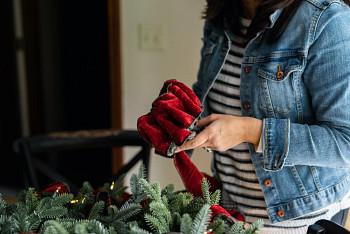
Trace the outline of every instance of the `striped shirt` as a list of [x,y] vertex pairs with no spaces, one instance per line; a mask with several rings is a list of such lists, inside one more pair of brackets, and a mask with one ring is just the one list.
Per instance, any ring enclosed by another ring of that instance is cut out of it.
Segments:
[[[259,233],[306,233],[307,227],[320,219],[329,219],[340,210],[349,207],[349,199],[344,199],[344,201],[333,204],[316,212],[295,219],[272,224],[268,217],[266,204],[263,193],[252,163],[247,143],[241,143],[235,147],[223,152],[214,151],[214,160],[218,175],[223,185],[222,201],[221,202],[222,206],[227,209],[235,209],[241,212],[245,218],[245,222],[251,223],[259,219],[263,220],[265,224],[263,230]],[[232,35],[232,46],[220,73],[209,91],[207,98],[207,104],[210,113],[225,114],[229,115],[242,116],[240,97],[240,79],[242,60],[245,49],[242,38],[237,35]],[[245,33],[251,21],[245,19],[241,19],[243,27],[243,33]]]

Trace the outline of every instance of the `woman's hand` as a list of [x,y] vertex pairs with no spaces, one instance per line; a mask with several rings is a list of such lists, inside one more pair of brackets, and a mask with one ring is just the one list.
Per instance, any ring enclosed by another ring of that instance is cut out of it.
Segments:
[[201,132],[193,139],[186,142],[174,152],[177,152],[189,149],[206,147],[212,150],[220,151],[224,151],[233,147],[243,142],[249,142],[255,145],[259,143],[260,138],[262,129],[262,122],[261,120],[249,117],[240,117],[228,115],[216,114],[211,115],[199,120],[197,126],[199,128],[206,128]]

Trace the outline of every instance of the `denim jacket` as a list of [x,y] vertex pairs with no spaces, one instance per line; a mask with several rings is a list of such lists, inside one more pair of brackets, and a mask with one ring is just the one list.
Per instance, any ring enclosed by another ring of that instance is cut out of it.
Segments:
[[[339,0],[304,0],[296,12],[279,40],[272,44],[266,44],[266,38],[270,37],[272,28],[281,12],[277,11],[270,16],[271,25],[249,42],[244,53],[241,74],[240,96],[243,116],[249,116],[263,120],[262,139],[263,153],[257,153],[252,145],[249,145],[252,161],[264,194],[270,220],[274,223],[298,217],[317,210],[340,200],[349,192],[350,184],[350,9]],[[201,51],[202,57],[197,81],[192,88],[204,104],[209,90],[222,68],[231,46],[229,30],[220,30],[207,21],[204,27],[203,47]],[[263,185],[266,180],[272,181],[267,186]]]

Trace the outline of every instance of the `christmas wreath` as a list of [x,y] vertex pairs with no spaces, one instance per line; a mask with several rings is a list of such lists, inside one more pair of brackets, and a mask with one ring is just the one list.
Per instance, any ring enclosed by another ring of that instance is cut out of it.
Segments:
[[18,197],[18,204],[8,204],[0,197],[0,233],[60,233],[64,234],[71,233],[161,233],[179,232],[187,234],[218,233],[229,233],[233,234],[244,233],[257,233],[263,224],[261,220],[256,222],[244,230],[242,221],[233,221],[223,209],[218,205],[220,198],[220,189],[211,194],[209,182],[204,178],[202,182],[202,197],[197,197],[186,191],[175,191],[174,185],[170,184],[162,190],[159,183],[149,184],[145,175],[144,166],[140,166],[138,175],[132,175],[130,181],[131,194],[125,193],[126,187],[122,183],[124,176],[111,184],[106,183],[99,190],[94,190],[89,183],[85,182],[76,197],[70,193],[68,186],[62,183],[56,183],[39,193],[32,188],[22,191]]

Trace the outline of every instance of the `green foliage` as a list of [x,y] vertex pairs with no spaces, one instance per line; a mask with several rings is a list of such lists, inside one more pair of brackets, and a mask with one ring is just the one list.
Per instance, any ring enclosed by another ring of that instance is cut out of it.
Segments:
[[262,220],[258,220],[253,223],[246,229],[243,228],[244,224],[245,223],[241,222],[240,221],[231,226],[230,231],[229,229],[228,234],[255,234],[259,233],[259,231],[263,226],[263,222]]
[[141,205],[137,204],[133,204],[125,203],[118,212],[117,211],[114,217],[114,220],[119,220],[124,221],[128,219],[136,214],[141,211]]
[[221,198],[221,192],[220,190],[216,190],[211,196],[211,203],[209,204],[214,205],[218,205]]
[[99,201],[95,203],[91,209],[88,219],[90,220],[94,219],[98,219],[100,218],[100,214],[102,213],[105,203],[103,201]]
[[207,230],[207,226],[209,225],[211,214],[210,205],[206,204],[205,204],[195,218],[191,229],[191,233],[194,234],[199,234],[203,233]]
[[147,195],[147,197],[151,200],[153,200],[159,202],[161,201],[161,191],[159,183],[158,182],[154,183],[156,184],[150,185],[145,179],[141,178],[140,177],[139,181],[141,184],[144,190]]
[[226,225],[227,226],[225,222],[221,218],[215,217],[213,222],[210,223],[208,229],[209,229],[211,233],[220,234],[224,233],[226,229]]
[[[77,233],[81,234],[90,233],[135,233],[142,234],[155,233],[178,232],[189,234],[203,233],[207,231],[218,234],[227,232],[233,234],[241,234],[256,233],[263,225],[262,221],[254,222],[247,230],[243,230],[243,223],[238,222],[231,227],[225,220],[219,217],[215,217],[215,222],[210,223],[211,213],[210,205],[218,204],[221,194],[219,190],[211,194],[209,190],[210,186],[207,180],[203,179],[202,184],[203,198],[198,198],[187,192],[176,192],[173,184],[168,185],[162,191],[158,182],[151,184],[147,182],[145,168],[141,165],[138,175],[132,175],[130,181],[132,197],[126,202],[121,199],[126,188],[123,184],[124,175],[111,184],[107,183],[103,184],[103,197],[95,197],[96,192],[88,182],[84,182],[79,192],[74,198],[72,194],[59,194],[55,192],[50,195],[37,193],[33,188],[23,191],[19,195],[17,204],[7,205],[0,195],[0,234],[25,233]],[[113,200],[112,205],[109,199]]]
[[259,233],[259,230],[263,227],[263,223],[264,224],[262,220],[258,220],[256,221],[249,226],[246,230],[244,230],[242,234],[254,234]]
[[221,192],[220,190],[216,190],[213,194],[211,194],[210,189],[210,185],[209,181],[205,178],[203,178],[202,181],[202,187],[201,185],[203,197],[206,204],[214,205],[218,205],[221,197]]
[[202,184],[201,188],[202,190],[203,198],[206,204],[211,204],[211,200],[210,193],[209,188],[210,190],[210,185],[206,178],[203,178],[202,180]]
[[139,173],[138,176],[135,174],[132,175],[130,181],[130,187],[132,194],[131,199],[130,197],[130,202],[135,203],[139,203],[146,198],[146,195],[141,184],[140,185],[139,179],[142,179],[147,180],[146,175],[146,170],[143,164],[142,163],[139,169]]
[[233,225],[232,226],[229,231],[228,234],[240,234],[243,230],[243,228],[244,222],[239,221],[237,222]]
[[180,229],[181,233],[185,233],[186,234],[191,233],[192,224],[192,220],[190,216],[188,216],[190,215],[185,213],[182,218],[181,222],[181,226]]

